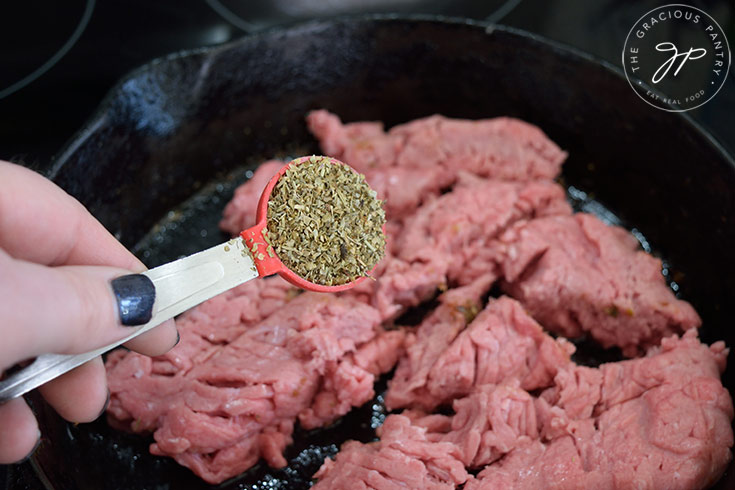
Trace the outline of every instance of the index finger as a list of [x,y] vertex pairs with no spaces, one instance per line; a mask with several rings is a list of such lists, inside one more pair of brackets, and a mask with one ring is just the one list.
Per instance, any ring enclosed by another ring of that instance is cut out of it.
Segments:
[[46,178],[28,169],[8,162],[0,161],[0,247],[15,258],[46,265],[104,265],[122,268],[137,272],[145,270],[145,266],[123,246],[75,199]]
[[[0,160],[0,247],[12,257],[34,263],[54,266],[61,265],[103,265],[139,272],[146,270],[145,265],[141,262],[111,235],[79,202],[49,180],[26,168]],[[159,355],[167,350],[178,341],[174,321],[170,320],[124,345],[129,348],[148,355]]]

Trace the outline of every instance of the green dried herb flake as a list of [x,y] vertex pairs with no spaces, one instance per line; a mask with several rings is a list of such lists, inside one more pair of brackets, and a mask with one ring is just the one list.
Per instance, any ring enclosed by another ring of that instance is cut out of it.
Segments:
[[345,284],[368,274],[384,255],[385,239],[382,228],[385,222],[385,213],[375,191],[368,186],[364,177],[345,165],[325,157],[312,156],[305,162],[292,166],[279,180],[272,192],[268,207],[268,236],[266,241],[289,269],[308,281],[327,286]]
[[614,318],[618,317],[620,311],[618,307],[614,304],[611,305],[606,307],[605,306],[604,312],[609,316]]

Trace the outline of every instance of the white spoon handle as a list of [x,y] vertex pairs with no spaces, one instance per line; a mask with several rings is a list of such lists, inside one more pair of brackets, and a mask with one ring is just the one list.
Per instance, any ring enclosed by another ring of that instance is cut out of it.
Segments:
[[131,334],[120,340],[91,351],[75,355],[45,354],[38,357],[29,365],[12,374],[6,379],[0,382],[0,404],[22,395],[55,378],[132,339],[171,318],[223,292],[257,277],[258,273],[250,253],[240,237],[195,254],[155,268],[142,273],[150,278],[155,286],[156,296],[153,308],[153,316],[149,322],[133,329]]

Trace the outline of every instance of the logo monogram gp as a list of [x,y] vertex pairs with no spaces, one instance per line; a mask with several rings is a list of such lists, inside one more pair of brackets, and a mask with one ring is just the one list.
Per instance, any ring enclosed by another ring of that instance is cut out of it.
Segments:
[[727,39],[719,24],[705,12],[692,6],[680,4],[672,4],[659,7],[647,13],[636,22],[627,36],[622,55],[622,61],[627,79],[636,94],[649,104],[660,109],[673,112],[687,111],[700,106],[712,99],[723,85],[729,71],[731,56]]

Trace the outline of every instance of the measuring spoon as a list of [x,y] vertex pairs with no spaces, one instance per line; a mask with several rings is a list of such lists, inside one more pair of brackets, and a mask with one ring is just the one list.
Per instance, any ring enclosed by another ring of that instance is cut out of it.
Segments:
[[[155,298],[151,321],[136,328],[127,336],[117,341],[88,352],[73,355],[53,354],[41,354],[29,365],[15,372],[0,382],[0,403],[18,397],[138,336],[154,327],[219,294],[255,278],[278,274],[293,285],[308,290],[320,292],[336,292],[348,289],[365,280],[366,275],[348,283],[332,286],[320,285],[303,279],[284,265],[266,239],[268,202],[275,185],[291,166],[306,162],[311,157],[300,157],[285,165],[269,182],[261,195],[257,208],[256,225],[241,232],[238,237],[203,251],[140,273],[151,279],[155,288]],[[338,160],[329,158],[330,163],[345,165]]]

